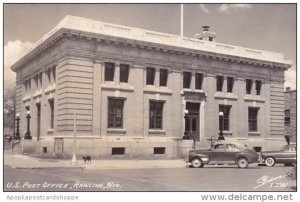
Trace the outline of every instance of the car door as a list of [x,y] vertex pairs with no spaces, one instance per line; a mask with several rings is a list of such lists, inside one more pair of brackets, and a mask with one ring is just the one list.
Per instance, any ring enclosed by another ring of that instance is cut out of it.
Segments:
[[210,162],[213,163],[218,162],[222,162],[226,160],[224,160],[225,148],[225,144],[221,143],[216,143],[213,147],[210,153]]
[[228,143],[227,145],[226,143],[226,149],[224,155],[224,160],[228,162],[233,163],[235,162],[235,156],[240,152],[238,148],[235,144]]

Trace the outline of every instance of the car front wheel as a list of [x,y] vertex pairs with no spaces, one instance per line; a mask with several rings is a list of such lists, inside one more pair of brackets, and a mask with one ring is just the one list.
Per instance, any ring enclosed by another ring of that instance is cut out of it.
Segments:
[[272,157],[267,157],[265,160],[265,164],[270,167],[275,165],[275,159]]
[[247,168],[248,166],[248,160],[245,158],[240,158],[239,160],[238,158],[237,164],[239,168]]
[[192,160],[191,164],[193,168],[200,168],[204,166],[203,162],[198,158],[196,158]]

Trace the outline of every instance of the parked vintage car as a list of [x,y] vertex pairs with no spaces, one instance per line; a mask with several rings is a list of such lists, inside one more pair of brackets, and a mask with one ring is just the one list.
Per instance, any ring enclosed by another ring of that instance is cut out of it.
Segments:
[[262,161],[263,162],[268,166],[273,166],[278,163],[281,163],[287,165],[291,165],[295,163],[296,163],[296,144],[291,144],[283,146],[279,151],[264,151],[260,153]]
[[236,142],[226,141],[217,141],[211,145],[208,149],[197,149],[189,151],[188,155],[186,159],[186,162],[195,168],[200,168],[207,164],[235,164],[239,166],[237,167],[243,168],[247,168],[250,163],[254,163],[258,162],[259,155],[253,150],[240,143]]

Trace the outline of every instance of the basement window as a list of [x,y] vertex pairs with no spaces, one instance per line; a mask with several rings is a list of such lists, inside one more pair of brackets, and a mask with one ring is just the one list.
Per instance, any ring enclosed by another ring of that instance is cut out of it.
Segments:
[[125,153],[125,147],[116,147],[112,148],[112,155],[124,155]]
[[165,147],[154,147],[154,154],[165,154]]

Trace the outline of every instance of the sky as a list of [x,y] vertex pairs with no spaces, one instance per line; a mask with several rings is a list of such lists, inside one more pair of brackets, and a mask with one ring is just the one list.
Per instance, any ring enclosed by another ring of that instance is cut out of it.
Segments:
[[[180,35],[180,4],[4,4],[4,47],[4,80],[5,88],[14,85],[15,79],[15,74],[10,70],[10,66],[27,50],[37,41],[54,27],[67,15],[72,15],[122,25],[172,34]],[[296,89],[296,4],[184,4],[184,36],[191,37],[200,32],[203,25],[210,25],[210,30],[217,33],[217,42],[267,51],[283,53],[286,60],[291,60],[293,65],[285,74],[285,87],[289,86],[293,89]]]

